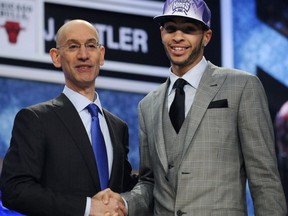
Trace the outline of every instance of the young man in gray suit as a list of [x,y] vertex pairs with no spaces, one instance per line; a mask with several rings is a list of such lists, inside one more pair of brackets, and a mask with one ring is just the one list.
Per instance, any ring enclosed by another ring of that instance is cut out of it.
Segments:
[[[103,215],[107,213],[119,216],[123,215],[124,206],[114,199],[110,199],[109,205],[101,200],[101,193],[112,190],[119,193],[131,190],[137,181],[136,177],[131,175],[132,168],[128,160],[128,128],[126,123],[102,107],[99,96],[95,90],[95,80],[99,74],[100,67],[104,64],[105,47],[98,43],[99,35],[93,25],[83,20],[71,20],[63,25],[58,31],[56,38],[56,48],[51,48],[50,53],[54,66],[63,70],[65,78],[65,87],[62,93],[55,99],[25,108],[19,111],[15,119],[10,147],[4,159],[1,177],[1,185],[2,197],[4,206],[29,216],[33,215],[40,216],[89,216]],[[93,123],[89,110],[90,105],[99,107],[99,115],[100,129],[104,137],[106,152],[100,156],[107,156],[107,161],[100,167],[98,161],[98,155],[94,156],[93,142],[94,132],[90,130]],[[100,173],[103,169],[107,165],[105,182],[100,177]]]
[[253,201],[255,215],[284,216],[288,213],[284,195],[278,172],[272,123],[264,90],[258,78],[251,74],[239,70],[217,67],[204,58],[204,49],[212,37],[210,22],[211,13],[205,2],[201,0],[167,0],[162,14],[154,18],[160,25],[160,30],[163,46],[171,63],[169,79],[157,89],[149,93],[139,104],[140,142],[140,160],[139,181],[132,191],[121,195],[127,202],[129,215],[179,216],[183,215],[192,216],[247,216],[246,191],[246,181],[248,181]]
[[[160,30],[163,46],[171,63],[169,79],[157,89],[148,94],[139,104],[140,142],[140,160],[139,181],[132,191],[122,195],[128,203],[129,215],[149,215],[148,211],[155,216],[179,216],[183,215],[192,216],[247,216],[246,193],[246,181],[248,181],[254,205],[255,215],[283,216],[287,214],[285,199],[277,167],[273,130],[264,89],[256,76],[239,70],[217,67],[205,59],[204,50],[213,35],[210,26],[211,13],[205,2],[201,0],[167,0],[164,6],[163,14],[153,19],[160,24]],[[180,85],[178,79],[183,79]]]

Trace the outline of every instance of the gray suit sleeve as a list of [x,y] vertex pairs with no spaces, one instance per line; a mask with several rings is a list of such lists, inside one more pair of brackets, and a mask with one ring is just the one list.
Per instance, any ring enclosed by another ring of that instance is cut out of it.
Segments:
[[139,117],[140,131],[140,164],[139,177],[139,181],[135,187],[129,192],[122,194],[123,198],[127,201],[128,207],[129,215],[146,216],[152,215],[153,207],[153,197],[154,177],[150,162],[149,155],[149,149],[144,122],[143,116],[141,110],[141,102],[138,108]]
[[250,76],[250,79],[248,79],[239,103],[239,116],[238,120],[240,141],[250,190],[253,200],[255,215],[286,215],[286,206],[283,191],[278,172],[275,150],[273,128],[268,107],[267,98],[261,83],[256,76]]

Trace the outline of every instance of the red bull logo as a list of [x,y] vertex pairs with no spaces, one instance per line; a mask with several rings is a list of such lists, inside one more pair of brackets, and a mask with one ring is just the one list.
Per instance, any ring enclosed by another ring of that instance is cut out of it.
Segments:
[[5,24],[0,26],[0,27],[5,28],[6,31],[8,35],[9,42],[13,44],[15,44],[17,41],[18,36],[21,30],[23,30],[25,29],[21,27],[19,22],[13,21],[6,21]]

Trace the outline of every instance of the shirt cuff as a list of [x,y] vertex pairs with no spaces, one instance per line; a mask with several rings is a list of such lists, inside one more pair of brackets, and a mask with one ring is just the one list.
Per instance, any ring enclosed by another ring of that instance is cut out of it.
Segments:
[[128,211],[128,203],[122,196],[122,200],[124,201],[125,206],[127,209]]
[[85,212],[84,216],[89,216],[91,207],[91,199],[92,198],[88,197],[86,199],[86,205]]

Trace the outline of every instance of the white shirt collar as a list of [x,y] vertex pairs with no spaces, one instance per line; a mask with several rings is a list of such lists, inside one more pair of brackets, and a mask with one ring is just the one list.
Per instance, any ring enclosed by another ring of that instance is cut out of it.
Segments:
[[[63,92],[68,98],[72,103],[76,109],[78,113],[79,113],[87,107],[91,102],[91,101],[84,96],[76,92],[65,85]],[[97,105],[98,106],[100,110],[102,115],[103,115],[103,112],[99,96],[97,92],[95,90],[96,97],[95,101],[93,103]]]
[[[201,78],[207,66],[207,61],[204,56],[199,63],[188,71],[189,72],[186,72],[182,78],[188,82],[193,88],[197,89],[199,85]],[[171,94],[172,88],[175,82],[179,77],[174,74],[170,67],[170,85],[168,91],[168,95]]]

